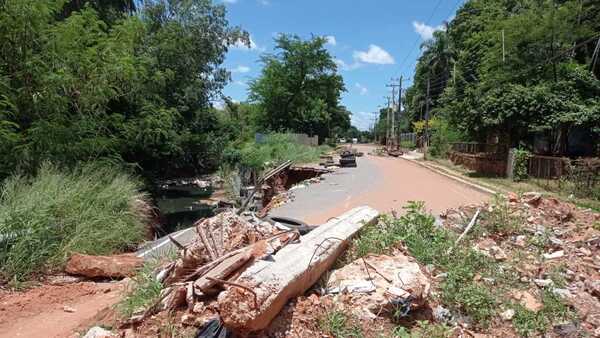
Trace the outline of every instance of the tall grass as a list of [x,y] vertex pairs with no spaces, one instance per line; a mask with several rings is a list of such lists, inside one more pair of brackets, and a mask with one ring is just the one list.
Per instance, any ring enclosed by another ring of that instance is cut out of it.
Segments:
[[149,210],[145,195],[140,192],[141,183],[116,168],[96,165],[86,165],[71,171],[63,171],[50,164],[43,164],[34,178],[16,175],[5,180],[0,189],[0,277],[5,280],[24,280],[39,272],[61,268],[71,252],[91,254],[108,254],[125,251],[144,238],[144,226]]
[[276,134],[269,134],[262,143],[250,142],[245,144],[240,151],[240,164],[246,167],[256,169],[262,169],[270,163],[278,163],[290,160],[295,163],[306,163],[317,162],[321,154],[330,148],[324,145],[318,147],[305,145],[298,143],[290,134]]

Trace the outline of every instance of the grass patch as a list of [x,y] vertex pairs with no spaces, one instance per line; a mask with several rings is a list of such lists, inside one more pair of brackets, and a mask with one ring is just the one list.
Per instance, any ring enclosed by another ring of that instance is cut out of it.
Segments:
[[440,283],[441,293],[440,298],[447,306],[465,313],[476,321],[480,326],[486,326],[492,317],[496,313],[497,301],[495,296],[488,286],[474,281],[475,275],[489,276],[497,274],[497,263],[471,249],[468,245],[460,245],[453,249],[452,255],[447,252],[452,248],[457,237],[454,233],[436,226],[434,217],[424,212],[424,204],[420,202],[412,202],[407,205],[405,215],[397,219],[387,216],[383,216],[378,224],[370,226],[361,232],[353,244],[350,255],[349,260],[372,253],[378,254],[387,252],[393,247],[401,243],[407,248],[411,255],[424,265],[430,264],[447,273],[447,277]]
[[259,170],[263,169],[271,164],[278,164],[285,161],[290,160],[295,163],[314,163],[319,161],[320,155],[329,150],[330,146],[324,145],[316,147],[298,143],[292,135],[275,133],[266,136],[262,143],[252,142],[245,143],[235,156],[242,166]]
[[549,329],[550,325],[559,321],[573,319],[575,315],[568,306],[563,303],[559,297],[548,290],[544,290],[542,294],[542,299],[543,307],[540,311],[536,312],[531,311],[519,304],[515,305],[515,315],[512,320],[515,329],[519,335],[527,337],[534,336],[545,333]]
[[353,323],[352,319],[345,313],[339,310],[336,310],[327,312],[326,316],[319,321],[319,325],[320,329],[336,338],[363,338],[364,336],[361,328],[357,324]]
[[147,262],[143,266],[132,279],[133,284],[127,296],[118,304],[117,308],[124,317],[129,318],[137,312],[143,310],[144,310],[158,300],[163,287],[162,283],[157,280],[155,276],[156,269],[161,265],[159,259],[154,259]]
[[521,230],[522,225],[525,220],[520,216],[518,216],[511,212],[508,200],[504,195],[496,194],[492,203],[491,204],[491,212],[484,211],[480,220],[479,221],[489,233],[504,235],[511,235],[517,233]]
[[392,335],[393,337],[402,338],[428,338],[432,337],[439,338],[448,338],[452,337],[453,329],[443,324],[438,324],[427,321],[418,321],[416,326],[410,328],[410,332],[406,327],[400,326],[393,329]]
[[127,250],[144,238],[145,217],[149,214],[145,195],[140,192],[141,184],[130,176],[114,168],[95,165],[86,165],[71,171],[63,171],[50,164],[43,164],[35,177],[15,175],[5,180],[0,189],[0,278],[6,281],[21,281],[30,278],[35,274],[48,270],[60,269],[73,251],[88,254],[109,254]]

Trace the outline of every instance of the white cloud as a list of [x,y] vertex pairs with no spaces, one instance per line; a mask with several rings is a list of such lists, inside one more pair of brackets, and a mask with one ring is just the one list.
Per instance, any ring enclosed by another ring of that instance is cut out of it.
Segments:
[[250,35],[249,40],[249,48],[248,45],[241,41],[237,41],[232,47],[235,49],[244,50],[251,50],[264,51],[264,48],[258,46],[252,38]]
[[246,87],[248,85],[247,82],[239,80],[238,81],[234,81],[233,83],[240,86]]
[[270,1],[268,0],[258,0],[258,3],[264,6],[266,6],[270,5]]
[[237,0],[221,0],[225,3],[233,4],[237,2]]
[[334,61],[338,67],[338,68],[342,70],[347,71],[353,70],[358,68],[362,66],[361,65],[360,63],[355,61],[354,63],[350,64],[346,63],[346,62],[340,59],[335,58]]
[[335,36],[329,35],[327,36],[325,36],[325,38],[327,41],[326,43],[330,45],[335,46],[337,45],[337,42]]
[[370,126],[374,122],[372,113],[362,112],[358,112],[356,113],[352,113],[351,117],[351,121],[352,125],[356,127],[360,130],[369,130]]
[[355,61],[364,63],[379,64],[394,64],[395,62],[394,58],[386,51],[382,48],[372,43],[367,51],[354,51],[353,56]]
[[420,35],[423,40],[427,40],[432,38],[433,37],[433,33],[438,30],[444,30],[444,26],[442,25],[435,27],[430,26],[422,22],[414,21],[413,22],[413,26],[415,30],[416,33]]
[[245,65],[240,65],[235,68],[231,70],[231,73],[246,73],[250,71],[251,70],[250,67],[244,66]]
[[355,86],[359,91],[360,95],[366,95],[368,93],[368,89],[364,86],[357,82],[356,84],[355,82]]

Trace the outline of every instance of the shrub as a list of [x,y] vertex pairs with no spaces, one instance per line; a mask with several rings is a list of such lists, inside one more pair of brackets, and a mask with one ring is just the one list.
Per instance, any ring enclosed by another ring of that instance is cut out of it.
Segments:
[[522,149],[514,149],[513,172],[513,181],[519,181],[524,180],[528,178],[528,162],[531,155],[529,151]]
[[140,183],[130,176],[113,167],[91,164],[66,172],[48,163],[42,165],[35,177],[15,175],[6,179],[0,189],[0,277],[4,279],[22,280],[45,270],[61,268],[71,252],[79,252],[87,254],[108,254],[125,251],[144,238],[144,226],[149,210],[145,194],[139,192]]
[[263,169],[271,163],[279,163],[288,160],[298,163],[304,163],[317,162],[321,154],[329,148],[327,145],[317,147],[304,145],[299,143],[289,134],[276,134],[267,135],[262,143],[252,142],[246,143],[241,149],[239,153],[240,164],[246,167],[254,169]]

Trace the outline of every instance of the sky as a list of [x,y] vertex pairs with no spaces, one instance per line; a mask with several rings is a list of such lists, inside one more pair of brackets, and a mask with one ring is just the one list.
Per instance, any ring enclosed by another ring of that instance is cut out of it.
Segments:
[[243,101],[247,99],[248,81],[258,77],[261,71],[260,54],[273,52],[274,39],[279,33],[294,34],[307,39],[314,35],[327,37],[328,42],[326,46],[338,65],[338,71],[343,77],[347,91],[342,96],[342,102],[352,113],[352,124],[362,130],[368,129],[373,122],[379,108],[386,104],[384,96],[389,95],[391,89],[384,86],[402,75],[404,87],[410,85],[416,61],[420,54],[419,45],[431,36],[435,30],[442,29],[444,21],[449,21],[463,0],[285,0],[218,0],[226,5],[228,12],[227,17],[231,25],[240,26],[251,35],[251,48],[240,45],[230,49],[224,65],[232,72],[232,81],[224,90],[224,94],[237,101]]

